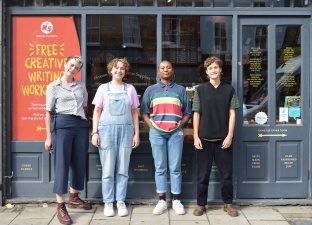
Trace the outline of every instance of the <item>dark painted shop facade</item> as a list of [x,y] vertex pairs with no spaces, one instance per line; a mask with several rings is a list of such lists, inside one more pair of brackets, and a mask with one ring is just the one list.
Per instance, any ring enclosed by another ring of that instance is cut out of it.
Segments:
[[[32,109],[26,106],[37,97],[28,98],[23,89],[23,96],[19,98],[19,81],[26,77],[31,85],[48,77],[53,80],[57,75],[43,75],[44,66],[56,45],[59,55],[70,52],[65,43],[65,38],[76,38],[79,44],[75,48],[82,56],[85,62],[81,76],[87,87],[89,94],[89,116],[91,120],[93,109],[91,103],[97,88],[101,83],[109,81],[106,69],[107,62],[113,57],[128,57],[132,67],[127,82],[134,84],[141,98],[146,87],[156,82],[157,64],[163,59],[169,59],[174,65],[176,82],[186,87],[191,98],[195,85],[200,83],[200,75],[203,71],[201,65],[205,58],[214,55],[218,56],[224,61],[223,78],[235,87],[241,106],[237,112],[234,146],[234,193],[237,202],[311,203],[311,167],[312,163],[311,138],[311,102],[312,8],[311,0],[137,0],[14,0],[1,2],[2,23],[0,30],[2,34],[1,55],[2,66],[0,86],[1,92],[1,164],[0,170],[2,203],[11,199],[25,199],[29,200],[54,198],[52,191],[53,175],[53,156],[44,151],[44,127],[37,126],[34,132],[31,127],[44,115],[44,96],[38,99],[40,103],[31,103]],[[149,143],[147,126],[140,120],[141,146],[132,153],[129,172],[128,199],[135,201],[146,201],[154,198],[155,192],[153,160]],[[192,121],[184,129],[185,139],[182,168],[183,172],[182,196],[184,200],[195,201],[196,195],[196,172],[195,157],[192,140]],[[97,150],[90,143],[87,174],[83,196],[89,199],[101,200],[101,167]],[[38,37],[52,38],[54,33],[45,33],[52,24],[56,33],[57,27],[55,20],[59,20],[63,30],[67,31],[66,19],[71,20],[74,30],[54,38],[42,51],[42,43],[31,42],[26,46],[20,45],[22,41],[37,31],[31,25],[42,18],[41,33]],[[209,191],[209,200],[216,202],[220,201],[218,170],[214,166]],[[32,80],[29,70],[36,65],[31,60],[37,61],[36,80]],[[35,58],[37,46],[41,46],[42,54]],[[27,113],[34,108],[39,111],[28,117]],[[22,24],[27,18],[30,29],[26,29]],[[29,58],[22,57],[25,46]],[[32,120],[29,126],[23,125],[26,120]],[[23,66],[25,73],[15,71]]]

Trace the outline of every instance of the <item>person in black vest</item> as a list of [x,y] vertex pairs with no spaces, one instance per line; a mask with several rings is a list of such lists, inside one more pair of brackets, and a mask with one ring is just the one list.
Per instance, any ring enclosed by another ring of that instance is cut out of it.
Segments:
[[232,142],[235,123],[235,112],[239,105],[235,91],[231,85],[221,81],[222,61],[218,58],[213,56],[208,58],[204,61],[204,67],[206,74],[205,78],[206,82],[198,86],[195,92],[192,109],[194,112],[193,118],[194,136],[194,146],[196,151],[197,161],[197,206],[193,213],[196,216],[201,216],[205,212],[207,203],[209,179],[213,161],[217,166],[220,174],[222,186],[221,194],[224,205],[224,210],[232,217],[238,216],[238,212],[232,205],[233,196],[232,173]]

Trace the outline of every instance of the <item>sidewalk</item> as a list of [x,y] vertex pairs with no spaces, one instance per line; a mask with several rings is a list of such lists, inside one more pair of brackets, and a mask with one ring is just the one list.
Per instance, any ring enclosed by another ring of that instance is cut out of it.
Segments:
[[[233,218],[227,215],[223,210],[221,206],[213,206],[209,207],[207,213],[202,216],[198,217],[193,216],[194,205],[190,205],[186,206],[186,215],[176,215],[171,209],[163,214],[158,216],[152,214],[153,205],[130,205],[129,208],[130,215],[126,217],[119,217],[117,216],[108,218],[103,215],[103,205],[93,205],[93,209],[89,211],[85,211],[76,209],[67,209],[73,220],[74,224],[81,225],[312,225],[312,206],[242,206],[238,207],[240,216]],[[34,204],[26,205],[15,205],[10,209],[3,207],[0,208],[0,225],[59,225],[58,219],[55,215],[55,204],[44,204],[38,205]]]

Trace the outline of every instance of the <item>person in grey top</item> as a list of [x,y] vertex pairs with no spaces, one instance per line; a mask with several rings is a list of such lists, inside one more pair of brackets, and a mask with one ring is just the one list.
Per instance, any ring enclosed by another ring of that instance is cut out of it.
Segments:
[[[85,112],[87,105],[88,94],[84,83],[75,79],[75,75],[81,70],[83,64],[80,56],[69,56],[65,62],[63,76],[49,84],[46,91],[46,132],[45,149],[49,152],[54,154],[54,183],[53,192],[56,193],[57,207],[57,216],[61,224],[72,224],[72,221],[65,207],[64,196],[68,191],[68,180],[70,180],[70,185],[68,205],[70,207],[79,208],[88,210],[92,208],[91,204],[78,198],[78,191],[84,189],[84,181],[86,168],[87,154],[89,143],[89,124]],[[69,178],[69,168],[71,168],[70,172],[70,179]]]

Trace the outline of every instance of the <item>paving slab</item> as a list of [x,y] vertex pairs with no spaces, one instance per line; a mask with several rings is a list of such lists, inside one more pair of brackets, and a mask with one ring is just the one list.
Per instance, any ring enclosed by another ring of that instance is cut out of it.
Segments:
[[275,210],[269,207],[254,207],[250,206],[252,207],[242,207],[241,210],[248,220],[266,220],[270,221],[271,220],[285,220],[285,218],[279,213]]
[[[26,218],[28,219],[22,218],[17,218],[13,220],[10,224],[11,225],[45,225],[49,224],[50,220],[50,218]],[[57,224],[59,225],[59,223]]]
[[134,204],[132,213],[135,214],[152,214],[153,210],[155,206],[147,206],[135,205]]
[[108,225],[129,225],[130,223],[130,221],[122,221],[114,220],[116,221],[98,220],[92,220],[90,224],[91,225],[105,225],[103,224]]
[[289,225],[291,224],[286,221],[267,221],[269,220],[265,221],[255,221],[251,220],[249,221],[250,225]]
[[205,221],[170,221],[170,225],[210,225],[210,224],[207,220]]
[[[73,224],[78,225],[86,225],[90,223],[93,216],[93,213],[85,213],[77,212],[75,213],[71,213],[69,214],[73,221]],[[48,225],[60,225],[59,221],[57,217],[58,216],[54,216],[52,222]]]
[[228,215],[224,216],[225,215],[208,215],[208,220],[210,223],[210,225],[250,225],[246,218],[242,215],[241,215],[237,217],[232,217]]
[[0,214],[1,221],[0,222],[1,225],[7,225],[11,223],[19,214],[19,212],[10,212],[2,211]]
[[275,206],[274,209],[279,210],[277,211],[283,214],[284,213],[288,214],[286,213],[292,214],[301,213],[299,214],[304,213],[308,213],[312,214],[312,206]]
[[103,212],[104,210],[104,206],[102,205],[97,207],[96,206],[95,214],[94,212],[93,220],[118,220],[129,221],[131,217],[132,211],[132,206],[128,206],[127,208],[128,208],[129,215],[124,217],[121,217],[117,215],[117,209],[114,207],[115,216],[111,217],[108,217],[104,216]]
[[293,224],[296,225],[312,225],[312,219],[311,221],[303,220],[296,220],[298,221],[293,221]]
[[[205,212],[202,216],[194,216],[193,214],[194,208],[189,208],[187,207],[185,208],[186,214],[182,215],[177,215],[173,209],[170,209],[169,211],[169,215],[170,221],[203,221],[207,221],[207,216]],[[173,222],[169,223],[171,224]]]
[[27,220],[28,219],[38,219],[51,218],[56,212],[56,211],[55,207],[49,207],[43,208],[45,207],[31,206],[26,206],[19,215],[19,219]]

